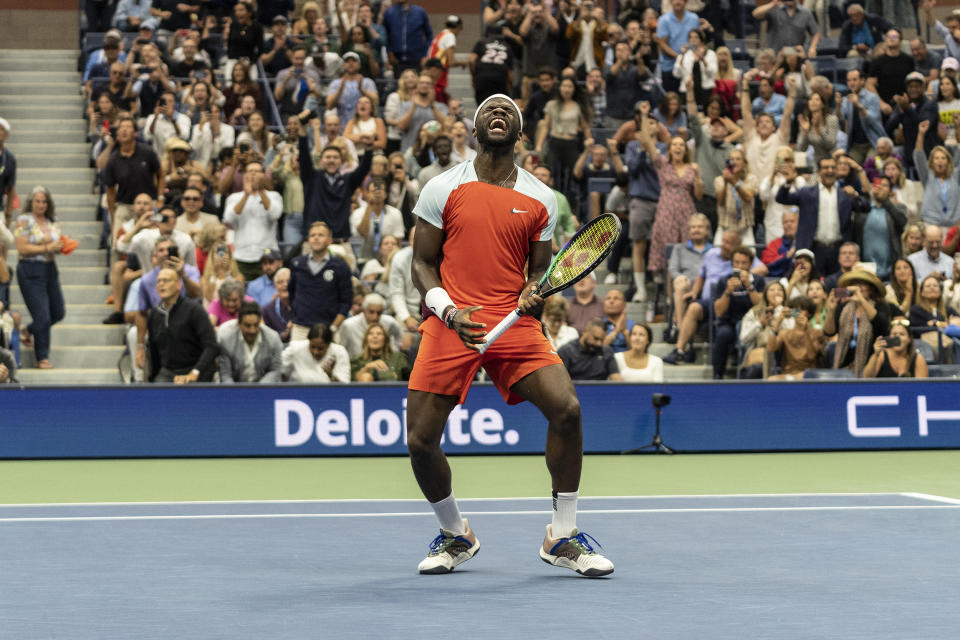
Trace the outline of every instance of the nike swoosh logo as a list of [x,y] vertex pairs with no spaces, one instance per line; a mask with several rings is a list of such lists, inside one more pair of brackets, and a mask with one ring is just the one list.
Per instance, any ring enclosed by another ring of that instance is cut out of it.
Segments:
[[557,351],[553,350],[550,350],[550,353],[553,354],[557,355]]
[[511,211],[511,213],[515,214],[526,213],[529,211],[524,210],[520,210],[516,208],[512,208]]

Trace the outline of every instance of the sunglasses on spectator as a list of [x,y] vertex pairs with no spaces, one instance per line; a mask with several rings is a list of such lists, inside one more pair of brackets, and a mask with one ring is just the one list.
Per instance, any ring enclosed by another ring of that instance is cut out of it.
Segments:
[[395,164],[391,167],[394,169],[405,169],[405,166],[402,164]]
[[896,318],[891,321],[891,325],[894,325],[906,327],[910,327],[910,323],[909,319],[905,318]]
[[184,196],[183,195],[182,200],[187,201],[199,201],[203,199],[199,197],[192,197]]

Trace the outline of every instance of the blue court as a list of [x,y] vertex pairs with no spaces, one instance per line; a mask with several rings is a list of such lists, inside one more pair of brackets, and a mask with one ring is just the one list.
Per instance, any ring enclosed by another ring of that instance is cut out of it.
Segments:
[[415,570],[437,528],[427,504],[419,500],[0,505],[0,638],[198,638],[478,638],[826,638],[955,639],[960,629],[959,501],[920,493],[582,498],[579,525],[602,543],[617,570],[610,578],[590,580],[541,562],[536,553],[551,515],[547,499],[480,499],[460,501],[483,546],[477,557],[447,576],[418,576]]

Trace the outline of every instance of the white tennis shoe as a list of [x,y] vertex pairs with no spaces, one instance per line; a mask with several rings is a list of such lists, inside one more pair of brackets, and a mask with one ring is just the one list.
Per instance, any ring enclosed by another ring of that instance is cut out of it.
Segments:
[[540,558],[545,562],[552,565],[572,570],[585,577],[599,577],[611,574],[615,570],[612,562],[594,549],[590,542],[591,540],[599,547],[599,543],[589,535],[574,529],[568,537],[554,538],[551,525],[546,526],[547,533],[539,552]]
[[418,565],[419,574],[444,574],[452,572],[454,568],[474,557],[479,550],[480,544],[475,535],[470,528],[466,519],[464,519],[465,533],[459,535],[441,528],[439,535],[430,543],[430,551],[424,560]]

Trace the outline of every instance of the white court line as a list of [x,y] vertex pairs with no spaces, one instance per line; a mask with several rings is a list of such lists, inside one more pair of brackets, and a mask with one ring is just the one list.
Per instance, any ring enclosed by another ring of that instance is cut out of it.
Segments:
[[900,495],[913,498],[935,502],[951,504],[952,505],[960,505],[960,499],[956,499],[948,497],[924,493],[906,492],[908,493],[901,493]]
[[[423,503],[424,498],[396,498],[390,499],[368,498],[347,498],[343,499],[293,499],[259,500],[181,501],[133,501],[101,502],[59,502],[37,503],[0,503],[0,508],[55,507],[123,506],[178,505],[286,504],[381,503]],[[895,492],[821,493],[756,493],[734,494],[694,494],[619,496],[580,496],[580,501],[599,500],[637,500],[682,499],[746,498],[790,497],[859,497],[882,496],[918,496],[926,494],[911,494]],[[458,502],[483,501],[539,501],[550,500],[549,495],[530,497],[488,497],[458,498]]]
[[[105,516],[38,517],[22,517],[0,518],[0,523],[46,522],[121,521],[194,520],[286,519],[331,518],[374,518],[435,516],[432,512],[370,512],[366,513],[344,513],[324,514],[302,513],[280,514],[209,514],[173,515]],[[683,508],[671,509],[612,509],[580,510],[580,515],[593,514],[607,515],[613,514],[725,513],[788,512],[849,511],[918,510],[953,510],[960,509],[960,505],[876,505],[842,506],[776,507]],[[464,516],[550,515],[553,511],[545,510],[528,510],[524,511],[463,511]]]

